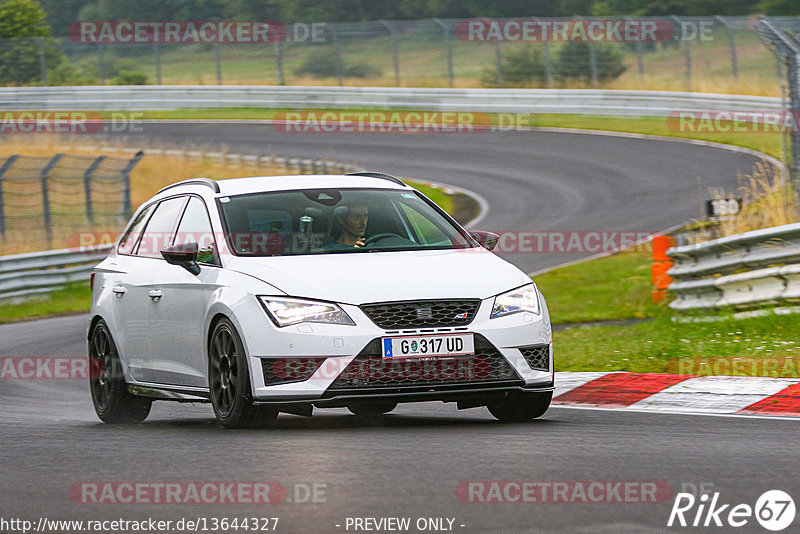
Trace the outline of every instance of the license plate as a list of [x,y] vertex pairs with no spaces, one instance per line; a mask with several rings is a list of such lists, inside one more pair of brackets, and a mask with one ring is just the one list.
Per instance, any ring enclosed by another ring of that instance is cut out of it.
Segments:
[[383,359],[412,358],[442,357],[474,354],[474,338],[472,333],[466,334],[444,334],[413,336],[391,337],[382,338],[383,354]]

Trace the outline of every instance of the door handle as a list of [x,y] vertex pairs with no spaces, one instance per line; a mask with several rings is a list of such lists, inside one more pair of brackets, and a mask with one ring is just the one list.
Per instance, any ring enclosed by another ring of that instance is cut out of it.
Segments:
[[112,292],[119,298],[120,298],[125,294],[126,290],[126,288],[121,286],[115,286],[112,288]]
[[148,296],[155,302],[159,301],[162,296],[162,291],[160,290],[152,290],[148,292]]

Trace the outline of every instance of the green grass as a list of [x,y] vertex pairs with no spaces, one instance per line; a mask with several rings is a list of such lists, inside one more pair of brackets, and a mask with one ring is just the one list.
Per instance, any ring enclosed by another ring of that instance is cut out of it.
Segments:
[[576,115],[542,114],[536,116],[532,123],[536,126],[586,129],[638,133],[687,139],[695,139],[750,148],[780,158],[781,154],[781,135],[776,133],[736,133],[682,132],[671,130],[666,117],[623,118]]
[[0,323],[10,322],[71,313],[79,313],[88,311],[90,307],[91,292],[88,282],[75,282],[62,289],[51,292],[49,295],[33,297],[23,302],[12,304],[7,304],[0,306]]
[[556,269],[535,277],[536,284],[545,297],[553,324],[642,318],[651,316],[660,308],[651,302],[650,252],[624,252],[604,258]]
[[691,374],[732,374],[746,376],[800,376],[800,322],[796,316],[773,316],[702,323],[680,323],[672,321],[669,312],[657,315],[652,321],[623,326],[599,326],[571,328],[554,332],[556,371],[619,371]]

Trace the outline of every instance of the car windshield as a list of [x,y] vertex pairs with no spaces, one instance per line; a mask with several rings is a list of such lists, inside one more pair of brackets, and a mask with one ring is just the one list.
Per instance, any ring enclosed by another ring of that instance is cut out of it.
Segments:
[[276,256],[432,249],[470,248],[478,245],[461,229],[417,192],[409,190],[363,189],[316,189],[292,191],[255,193],[221,198],[218,203],[226,226],[226,235],[230,247],[236,255],[259,256]]

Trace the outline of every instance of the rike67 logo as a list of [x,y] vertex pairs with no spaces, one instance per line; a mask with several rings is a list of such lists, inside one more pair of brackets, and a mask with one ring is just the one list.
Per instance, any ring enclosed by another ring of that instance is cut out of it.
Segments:
[[754,507],[746,503],[733,504],[723,502],[718,491],[711,494],[704,493],[698,497],[691,493],[677,493],[667,524],[668,527],[728,527],[739,528],[747,525],[754,526],[753,520],[766,530],[777,532],[785,529],[793,523],[796,511],[795,504],[791,496],[780,490],[768,490],[756,500]]

